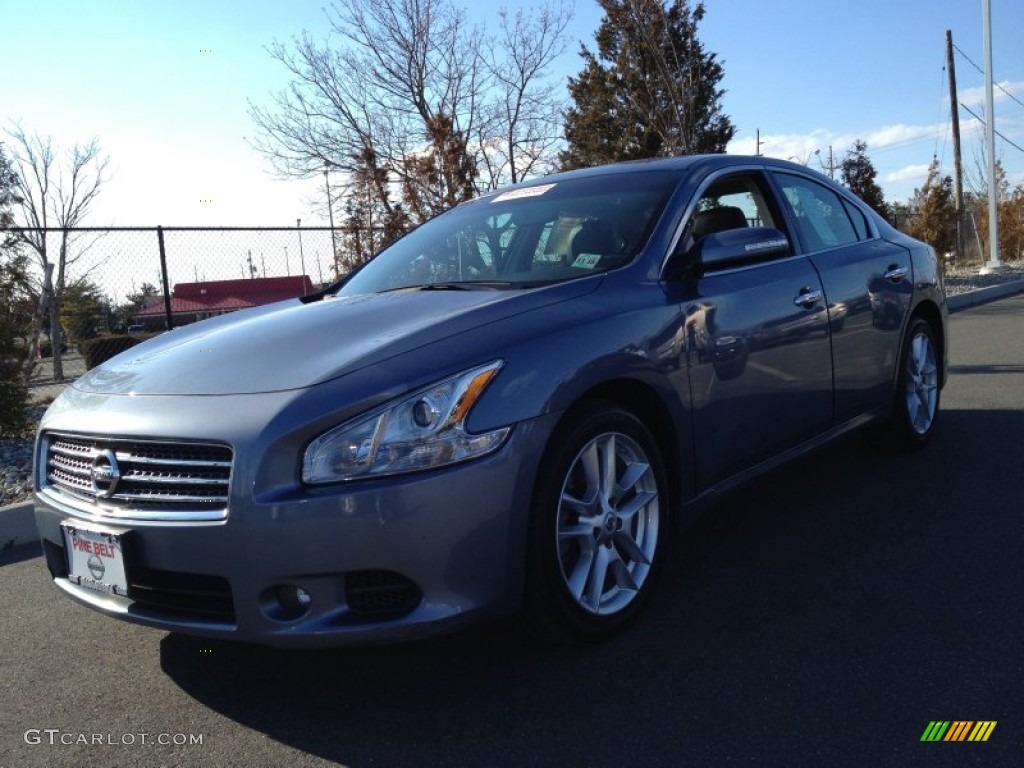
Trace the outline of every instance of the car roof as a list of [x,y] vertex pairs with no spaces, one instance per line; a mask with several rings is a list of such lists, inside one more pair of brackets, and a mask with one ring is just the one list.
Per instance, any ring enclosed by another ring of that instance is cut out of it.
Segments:
[[762,156],[722,154],[701,154],[673,157],[635,160],[571,170],[535,178],[486,193],[484,197],[518,188],[566,180],[617,174],[631,174],[640,171],[685,171],[700,175],[731,167],[739,167],[760,166],[799,172],[827,180],[828,178],[805,166],[784,160]]

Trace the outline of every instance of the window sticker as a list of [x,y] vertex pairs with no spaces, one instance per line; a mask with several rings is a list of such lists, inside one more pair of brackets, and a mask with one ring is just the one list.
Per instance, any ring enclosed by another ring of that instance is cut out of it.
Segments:
[[540,185],[511,190],[501,194],[494,198],[491,202],[494,203],[510,200],[540,196],[556,186],[556,184],[552,184]]
[[596,267],[601,258],[601,254],[587,253],[580,253],[573,262],[571,266],[574,267],[588,269],[592,269]]

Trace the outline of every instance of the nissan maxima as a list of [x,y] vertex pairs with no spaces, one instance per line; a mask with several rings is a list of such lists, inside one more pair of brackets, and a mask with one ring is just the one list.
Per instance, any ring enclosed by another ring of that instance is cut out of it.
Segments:
[[705,501],[851,430],[866,428],[889,447],[916,448],[931,440],[946,374],[947,312],[939,266],[932,248],[897,231],[849,191],[803,166],[765,158],[720,155],[630,163],[558,174],[483,195],[426,222],[324,292],[183,326],[132,348],[79,378],[50,406],[38,430],[35,481],[36,520],[52,582],[66,595],[106,615],[169,631],[277,645],[303,646],[394,641],[435,633],[488,617],[517,613],[546,636],[593,640],[617,631],[638,614],[672,550],[671,532],[685,529]]

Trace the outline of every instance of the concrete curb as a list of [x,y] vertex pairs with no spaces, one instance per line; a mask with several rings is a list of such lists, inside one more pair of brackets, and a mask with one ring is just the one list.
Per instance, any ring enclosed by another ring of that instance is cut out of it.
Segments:
[[947,298],[947,304],[949,311],[954,312],[998,299],[1013,295],[1024,291],[1024,280],[1018,280],[954,295]]
[[[0,551],[6,551],[38,540],[34,519],[33,505],[31,501],[17,503],[0,508]],[[947,303],[950,311],[954,312],[1019,293],[1024,292],[1024,279],[955,295],[948,298]]]
[[34,508],[31,500],[0,507],[0,552],[5,552],[13,548],[38,541],[38,536],[34,519]]

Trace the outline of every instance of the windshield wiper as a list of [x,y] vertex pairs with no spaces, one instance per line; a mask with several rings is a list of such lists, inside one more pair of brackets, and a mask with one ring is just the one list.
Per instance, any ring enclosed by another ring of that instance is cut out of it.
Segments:
[[471,290],[471,286],[465,283],[451,282],[442,282],[440,283],[427,283],[415,286],[416,289],[421,290]]
[[403,290],[438,291],[458,291],[484,289],[489,290],[495,290],[504,288],[517,287],[517,284],[509,281],[468,281],[464,282],[446,282],[428,283],[400,286],[381,291],[381,293]]

